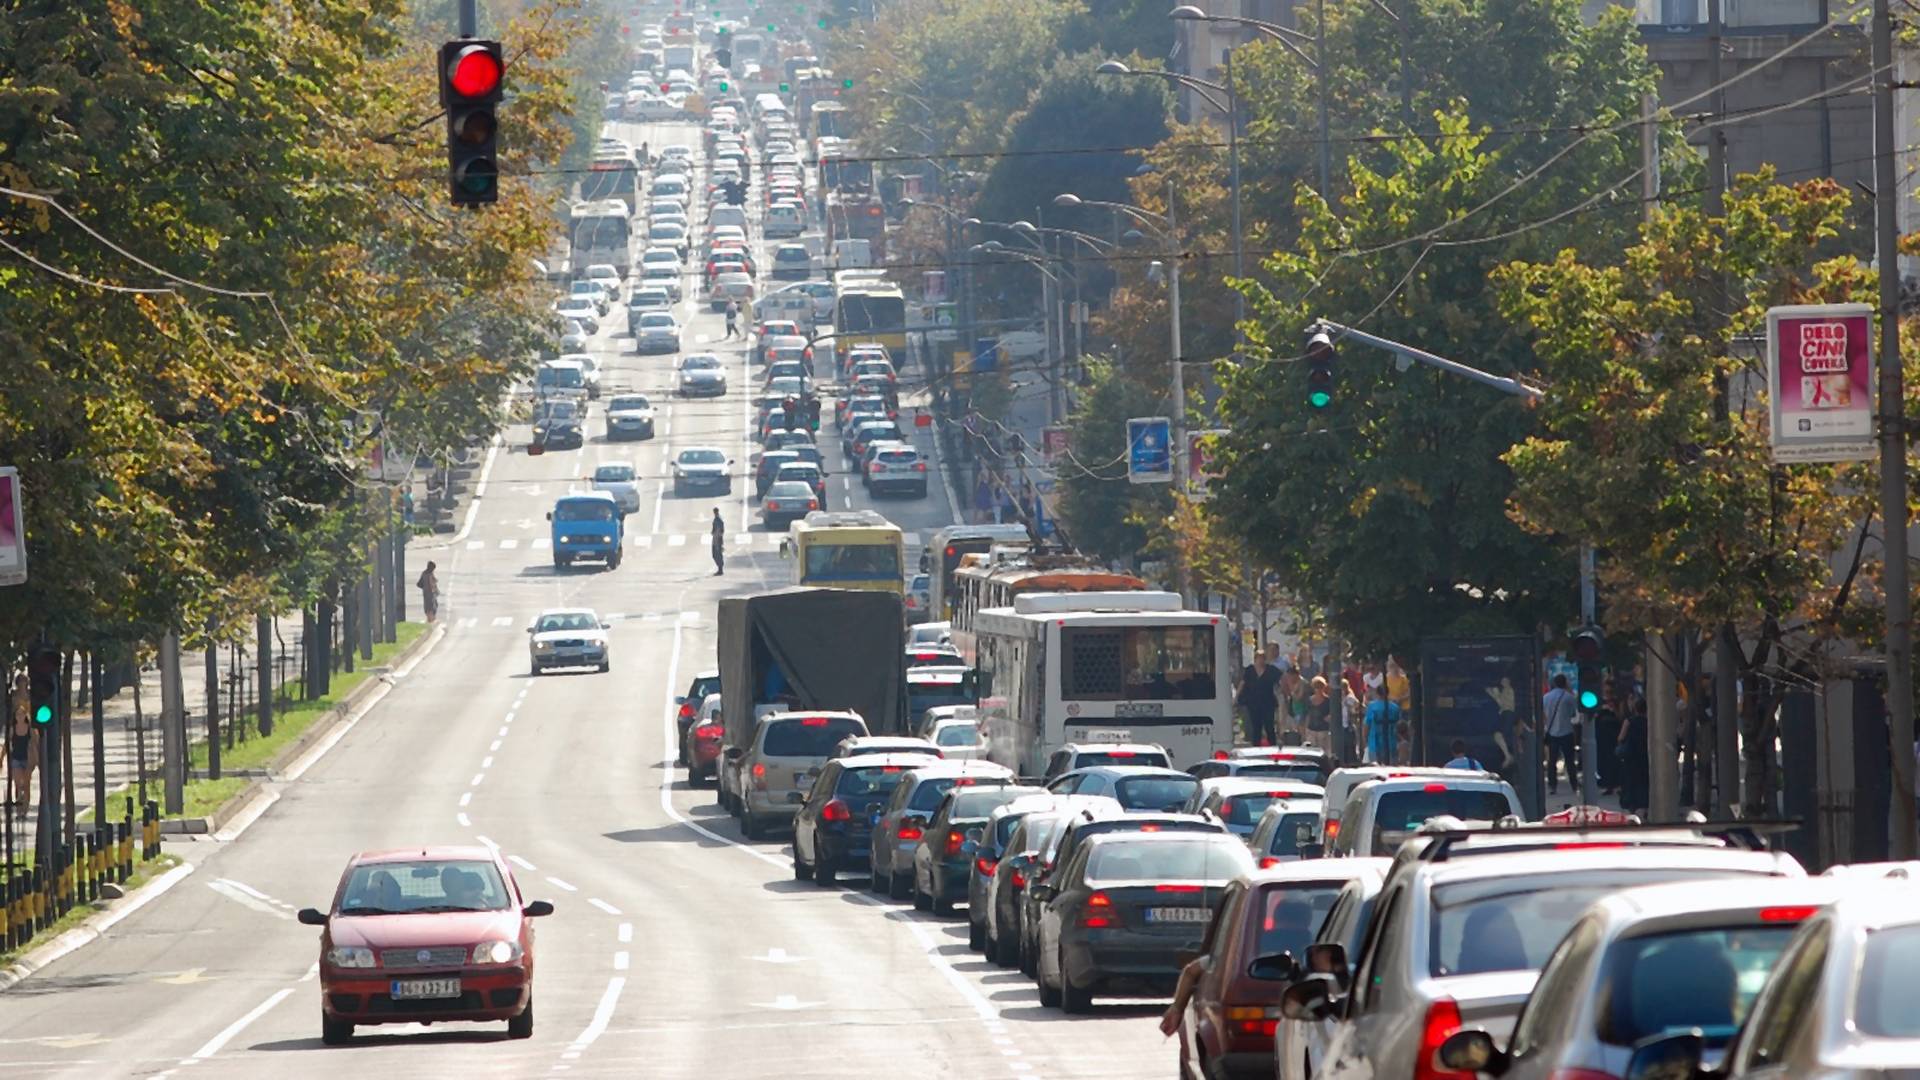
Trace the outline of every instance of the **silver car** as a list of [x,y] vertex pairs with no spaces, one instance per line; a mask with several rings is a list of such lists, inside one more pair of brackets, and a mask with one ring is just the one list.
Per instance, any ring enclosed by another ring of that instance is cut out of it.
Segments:
[[1221,819],[1229,831],[1245,840],[1250,839],[1264,811],[1277,802],[1299,799],[1318,800],[1322,790],[1318,785],[1283,778],[1229,777],[1203,779],[1190,795],[1184,813],[1211,814]]
[[725,369],[719,357],[711,354],[694,354],[683,357],[679,365],[676,392],[682,396],[723,396],[727,390],[727,379]]
[[741,782],[739,813],[743,835],[753,840],[761,837],[769,825],[791,823],[817,776],[843,738],[869,734],[863,719],[852,712],[779,712],[762,716],[749,745],[734,767]]
[[1341,1018],[1321,1061],[1312,1065],[1317,1080],[1365,1080],[1416,1075],[1416,1062],[1463,1026],[1479,1027],[1504,1040],[1539,971],[1571,922],[1599,897],[1622,889],[1681,880],[1805,876],[1791,856],[1732,844],[1723,835],[1684,829],[1537,829],[1425,832],[1408,842],[1420,846],[1415,858],[1403,851],[1351,966],[1341,945],[1309,950],[1308,967],[1326,973],[1293,985],[1281,999],[1285,1019]]
[[607,635],[609,624],[602,622],[593,610],[582,608],[551,610],[541,613],[527,629],[529,636],[530,673],[536,676],[552,668],[571,667],[593,667],[602,672],[609,671],[610,659]]
[[1834,877],[1744,883],[1735,890],[1720,882],[1691,882],[1625,890],[1597,901],[1570,929],[1544,967],[1504,1050],[1490,1033],[1476,1028],[1456,1032],[1439,1047],[1436,1060],[1452,1068],[1521,1080],[1622,1075],[1638,1043],[1677,1031],[1699,1030],[1706,1050],[1715,1060],[1723,1053],[1800,923],[1857,886]]
[[[1393,859],[1362,858],[1340,860],[1334,865],[1353,874],[1330,907],[1301,961],[1312,955],[1313,946],[1338,945],[1348,956],[1357,952]],[[1287,1018],[1285,1014],[1277,1021],[1274,1048],[1277,1080],[1307,1080],[1314,1075],[1313,1064],[1325,1060],[1325,1049],[1337,1029],[1340,1018],[1332,1014],[1302,1018]],[[1311,969],[1304,969],[1301,975],[1311,977]]]
[[640,313],[632,328],[637,350],[643,354],[678,351],[681,346],[681,331],[677,322],[671,314],[663,311],[649,311]]
[[[1711,1074],[1717,1080],[1892,1080],[1920,1069],[1920,996],[1913,992],[1913,972],[1920,967],[1920,912],[1911,883],[1855,881],[1854,895],[1833,904],[1804,923],[1787,946],[1718,1069]],[[1636,1050],[1625,1075],[1636,1080],[1703,1080],[1701,1036],[1691,1032],[1649,1041]]]

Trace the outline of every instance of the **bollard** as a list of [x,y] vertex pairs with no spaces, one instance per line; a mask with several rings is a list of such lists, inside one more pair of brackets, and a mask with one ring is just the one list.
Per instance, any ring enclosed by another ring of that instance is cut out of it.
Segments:
[[130,805],[128,819],[117,826],[118,836],[118,864],[117,875],[119,883],[124,884],[131,878],[133,859],[133,843],[131,810]]
[[18,946],[17,938],[19,922],[17,875],[9,874],[0,884],[0,926],[4,926],[4,932],[0,934],[0,941],[10,952]]

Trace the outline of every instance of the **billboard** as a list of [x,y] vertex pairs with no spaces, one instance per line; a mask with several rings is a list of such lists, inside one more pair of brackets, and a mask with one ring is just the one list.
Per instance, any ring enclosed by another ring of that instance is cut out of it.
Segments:
[[0,586],[24,584],[27,579],[27,553],[24,523],[24,514],[17,467],[0,467]]
[[1157,483],[1171,483],[1173,476],[1173,456],[1171,446],[1170,419],[1166,417],[1128,419],[1128,480],[1134,484]]
[[1768,385],[1773,457],[1777,463],[1871,460],[1878,455],[1874,446],[1872,308],[1865,304],[1780,306],[1769,309],[1766,316]]
[[1538,684],[1538,651],[1536,641],[1527,635],[1424,640],[1420,647],[1418,719],[1414,764],[1441,765],[1451,757],[1451,743],[1457,739],[1466,743],[1469,755],[1513,784],[1530,819],[1538,819],[1544,808],[1542,741],[1535,737],[1542,691]]

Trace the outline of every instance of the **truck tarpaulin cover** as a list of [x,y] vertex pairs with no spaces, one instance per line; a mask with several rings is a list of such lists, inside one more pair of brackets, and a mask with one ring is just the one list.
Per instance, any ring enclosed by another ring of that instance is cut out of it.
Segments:
[[719,605],[717,644],[729,745],[743,745],[752,736],[753,705],[775,702],[787,697],[797,709],[848,709],[861,715],[873,734],[900,733],[904,722],[905,700],[903,607],[901,596],[885,592],[797,587],[760,595],[723,598]]

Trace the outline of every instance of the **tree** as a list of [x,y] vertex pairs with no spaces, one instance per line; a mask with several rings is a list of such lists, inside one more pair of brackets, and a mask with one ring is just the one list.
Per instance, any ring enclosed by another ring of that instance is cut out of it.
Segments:
[[1127,418],[1157,414],[1165,406],[1162,398],[1138,380],[1140,370],[1094,359],[1088,363],[1091,379],[1067,425],[1071,456],[1054,466],[1060,491],[1059,511],[1067,532],[1077,547],[1105,559],[1131,561],[1146,549],[1150,534],[1144,522],[1165,517],[1172,503],[1165,485],[1137,486],[1127,480]]

